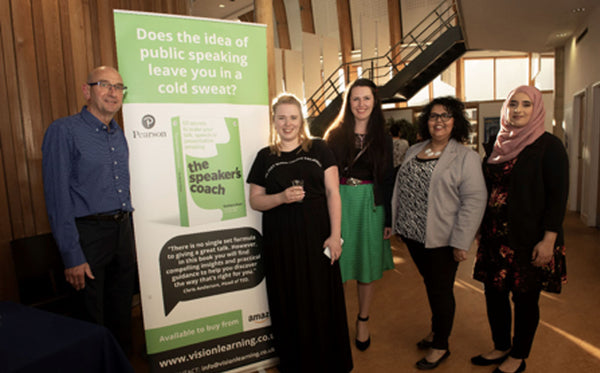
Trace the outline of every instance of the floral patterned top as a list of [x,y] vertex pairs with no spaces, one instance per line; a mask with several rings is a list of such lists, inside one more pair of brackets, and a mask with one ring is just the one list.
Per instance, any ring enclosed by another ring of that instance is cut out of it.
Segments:
[[508,197],[508,191],[510,180],[510,176],[517,159],[518,158],[499,164],[484,163],[484,175],[488,183],[489,196],[487,205],[480,231],[480,237],[473,278],[501,290],[507,290],[515,292],[526,292],[541,289],[551,292],[560,293],[562,283],[566,283],[566,273],[565,246],[559,246],[555,247],[553,259],[543,267],[536,267],[531,264],[532,248],[526,252],[515,250],[509,246]]

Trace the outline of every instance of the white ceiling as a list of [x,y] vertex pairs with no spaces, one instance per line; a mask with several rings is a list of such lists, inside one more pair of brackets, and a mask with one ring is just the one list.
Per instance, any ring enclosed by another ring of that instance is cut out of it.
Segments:
[[237,16],[244,14],[254,9],[254,0],[190,0],[191,4],[191,15],[201,17],[223,19],[237,19]]
[[[468,50],[487,49],[532,52],[542,52],[551,51],[557,46],[563,45],[584,22],[594,8],[600,5],[599,0],[458,0],[463,20],[463,24],[466,34]],[[583,12],[572,12],[578,8],[586,8]]]
[[[557,46],[563,45],[579,29],[594,8],[600,5],[600,1],[596,0],[458,0],[459,6],[463,20],[463,26],[466,33],[467,46],[469,50],[500,50],[530,52],[545,52],[552,51]],[[203,17],[225,19],[235,19],[240,15],[252,10],[254,6],[254,0],[191,0],[192,15]],[[585,8],[584,12],[572,12],[577,8]]]

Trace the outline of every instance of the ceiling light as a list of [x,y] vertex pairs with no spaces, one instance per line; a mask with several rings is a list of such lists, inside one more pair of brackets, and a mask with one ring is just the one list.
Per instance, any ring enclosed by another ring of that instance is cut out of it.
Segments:
[[577,13],[584,12],[586,9],[583,7],[579,8],[576,8],[572,9],[572,13]]
[[223,4],[219,4],[220,9],[221,8],[225,8],[225,5]]
[[567,36],[568,34],[565,32],[561,32],[563,33],[557,33],[556,36],[558,38],[562,38]]

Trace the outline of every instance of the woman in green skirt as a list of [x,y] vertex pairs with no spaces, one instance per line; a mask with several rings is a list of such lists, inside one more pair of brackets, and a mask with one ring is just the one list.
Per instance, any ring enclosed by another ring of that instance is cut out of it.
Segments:
[[385,130],[385,122],[376,85],[369,79],[356,79],[347,90],[342,108],[338,117],[325,134],[325,138],[335,156],[340,173],[340,191],[342,202],[342,222],[343,254],[339,259],[343,281],[357,280],[359,311],[357,319],[356,345],[359,350],[366,350],[370,344],[370,335],[367,323],[373,294],[373,282],[381,278],[384,270],[394,269],[389,239],[391,235],[391,212],[390,203],[394,181],[392,139]]

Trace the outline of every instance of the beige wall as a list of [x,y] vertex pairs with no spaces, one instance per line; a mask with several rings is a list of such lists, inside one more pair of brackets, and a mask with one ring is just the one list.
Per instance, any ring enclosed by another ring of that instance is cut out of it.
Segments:
[[[582,221],[590,226],[598,225],[597,211],[600,135],[600,90],[598,86],[600,82],[600,65],[598,61],[600,46],[600,7],[589,15],[586,23],[574,35],[578,36],[587,28],[587,33],[578,44],[574,38],[565,45],[565,84],[564,107],[565,123],[570,164],[570,186],[569,207],[570,211],[580,209]],[[581,152],[581,171],[582,189],[578,184],[578,156]],[[576,96],[583,97],[583,112],[580,117],[580,105],[575,105]],[[582,201],[580,206],[576,205],[578,200]],[[582,124],[578,118],[583,118]],[[578,193],[582,194],[579,199]]]

